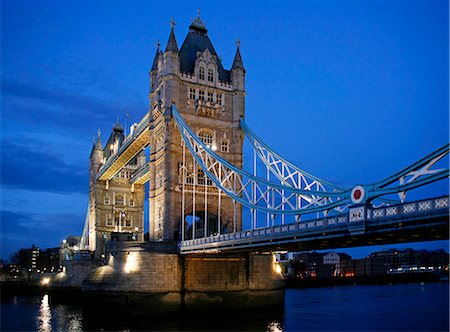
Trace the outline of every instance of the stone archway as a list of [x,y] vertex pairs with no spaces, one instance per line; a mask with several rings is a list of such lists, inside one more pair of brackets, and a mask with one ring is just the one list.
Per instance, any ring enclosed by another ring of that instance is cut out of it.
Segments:
[[[195,216],[195,238],[200,238],[205,237],[205,211],[196,211]],[[206,217],[207,219],[207,229],[206,236],[218,235],[218,218],[217,214],[213,212],[207,211]],[[193,231],[194,217],[191,211],[190,213],[186,214],[184,222],[185,226],[185,240],[192,239],[193,237]],[[221,229],[221,234],[223,231]]]

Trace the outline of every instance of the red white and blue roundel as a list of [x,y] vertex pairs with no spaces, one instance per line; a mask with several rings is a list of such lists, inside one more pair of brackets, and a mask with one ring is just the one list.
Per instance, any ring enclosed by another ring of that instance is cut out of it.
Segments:
[[366,191],[364,187],[360,185],[356,185],[352,190],[351,195],[351,199],[354,204],[358,204],[362,202],[364,199],[366,195]]

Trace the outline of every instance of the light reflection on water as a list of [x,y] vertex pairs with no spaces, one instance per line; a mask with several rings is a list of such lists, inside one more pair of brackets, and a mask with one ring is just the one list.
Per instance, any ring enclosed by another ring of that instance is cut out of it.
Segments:
[[39,316],[37,317],[38,323],[38,330],[42,332],[50,332],[52,331],[51,318],[52,318],[50,306],[49,302],[49,298],[48,294],[45,294],[42,298],[40,305],[39,312]]
[[281,323],[277,321],[273,321],[268,324],[266,331],[271,332],[283,332],[284,330]]
[[449,306],[449,283],[427,283],[422,284],[329,287],[305,289],[286,289],[285,306],[278,311],[266,310],[253,313],[241,313],[230,315],[222,311],[213,319],[203,315],[200,320],[196,317],[171,315],[165,318],[143,317],[137,320],[126,315],[98,314],[99,306],[91,312],[79,303],[60,304],[53,295],[33,296],[13,296],[1,299],[1,330],[10,331],[26,331],[35,330],[44,332],[51,331],[115,330],[198,331],[216,331],[237,330],[279,332],[323,330],[352,330],[365,331],[369,330],[386,331],[433,331],[448,330]]

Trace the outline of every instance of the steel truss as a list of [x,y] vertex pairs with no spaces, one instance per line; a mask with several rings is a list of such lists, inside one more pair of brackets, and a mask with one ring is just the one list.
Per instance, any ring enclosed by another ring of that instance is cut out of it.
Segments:
[[[241,127],[249,140],[256,154],[266,167],[268,171],[278,179],[280,183],[271,182],[269,175],[265,179],[258,177],[255,169],[252,174],[234,166],[205,145],[194,133],[184,120],[173,104],[172,114],[180,131],[184,143],[205,174],[218,188],[235,201],[253,210],[276,215],[294,215],[298,217],[302,215],[316,212],[325,214],[332,209],[343,208],[353,203],[351,196],[352,190],[345,190],[326,181],[312,175],[291,164],[269,148],[249,129],[245,122],[241,120]],[[361,204],[371,201],[384,195],[398,193],[403,202],[407,191],[441,180],[449,176],[449,169],[431,169],[438,161],[448,155],[449,148],[448,144],[401,171],[380,182],[362,186],[364,191]],[[398,185],[392,185],[398,181]]]
[[181,116],[174,105],[172,113],[179,129],[183,140],[196,162],[216,186],[235,201],[251,209],[275,215],[294,215],[299,216],[305,214],[326,211],[349,203],[349,191],[335,192],[328,192],[321,190],[319,182],[313,184],[320,189],[316,190],[311,186],[306,189],[298,188],[288,185],[275,183],[258,177],[236,167],[207,147],[194,133]]

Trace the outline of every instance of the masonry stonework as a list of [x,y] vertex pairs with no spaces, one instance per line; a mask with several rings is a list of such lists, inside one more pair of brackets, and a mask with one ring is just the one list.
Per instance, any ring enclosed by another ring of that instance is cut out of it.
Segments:
[[[173,26],[164,53],[158,47],[150,74],[150,114],[154,124],[150,140],[150,191],[149,198],[150,212],[149,221],[150,239],[156,241],[171,241],[180,239],[182,225],[184,224],[187,238],[204,236],[204,217],[212,224],[207,234],[233,231],[233,201],[222,193],[220,212],[217,203],[218,190],[211,185],[207,186],[208,195],[214,199],[209,198],[206,216],[205,212],[204,183],[209,181],[189,156],[183,164],[183,152],[181,136],[171,115],[171,109],[173,102],[188,124],[205,143],[223,157],[238,167],[242,167],[242,156],[243,134],[239,126],[239,119],[244,117],[245,101],[245,71],[238,46],[233,65],[231,70],[225,70],[208,36],[208,32],[199,16],[191,25],[187,36],[180,49],[178,49]],[[186,167],[186,200],[184,216],[194,215],[199,218],[196,234],[193,234],[192,226],[187,219],[182,220],[182,167]],[[241,208],[236,206],[237,231],[241,229]],[[219,231],[214,221],[220,213],[221,228]],[[195,183],[195,205],[193,201],[194,183]]]
[[209,310],[247,308],[252,307],[274,305],[281,305],[284,300],[284,282],[281,275],[274,270],[275,263],[271,254],[208,255],[194,255],[184,256],[168,252],[162,243],[159,249],[156,244],[145,250],[137,250],[136,244],[117,243],[108,256],[108,264],[93,270],[89,276],[84,280],[82,288],[85,296],[94,300],[102,297],[105,304],[131,303],[136,313],[156,313],[177,311],[182,309],[187,310]]

